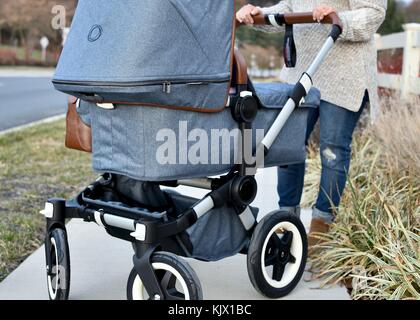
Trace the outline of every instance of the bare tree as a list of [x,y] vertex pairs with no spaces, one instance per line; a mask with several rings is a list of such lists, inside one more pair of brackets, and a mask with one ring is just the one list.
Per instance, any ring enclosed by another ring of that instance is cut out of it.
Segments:
[[412,1],[410,5],[409,4],[405,10],[406,21],[409,22],[419,22],[420,24],[420,1],[416,0],[417,1]]
[[15,35],[20,39],[21,43],[26,49],[26,59],[28,60],[35,45],[35,41],[43,36],[47,36],[53,45],[61,42],[61,36],[59,31],[53,29],[51,25],[52,16],[52,7],[55,5],[63,5],[66,9],[67,15],[70,19],[73,16],[77,1],[73,0],[1,0],[0,5],[0,26],[7,27]]

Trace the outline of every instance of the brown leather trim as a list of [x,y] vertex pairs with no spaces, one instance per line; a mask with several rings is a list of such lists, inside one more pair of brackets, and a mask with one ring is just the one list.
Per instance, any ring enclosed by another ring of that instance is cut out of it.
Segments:
[[[319,23],[316,21],[314,21],[312,12],[306,12],[302,13],[287,13],[283,15],[287,24],[308,24]],[[321,23],[326,24],[331,24],[336,25],[343,29],[343,24],[339,17],[337,13],[332,13],[324,18]],[[266,19],[264,14],[260,14],[253,17],[254,21],[254,24],[259,25],[267,25]],[[238,27],[242,25],[241,23],[237,22]]]
[[66,133],[65,144],[67,148],[73,149],[86,152],[92,152],[92,135],[91,128],[82,121],[76,109],[77,98],[69,96],[68,101],[68,110],[66,118]]
[[[261,14],[253,16],[254,24],[255,25],[266,25],[267,23],[264,14]],[[241,23],[235,19],[236,21],[236,27],[238,28],[242,26],[246,26],[246,24],[245,23]]]
[[[234,12],[232,26],[232,33],[231,52],[231,67],[230,69],[231,77],[230,86],[232,83],[233,71],[235,60],[235,56],[236,52],[235,51],[236,31],[237,27],[236,21],[236,1],[234,0]],[[225,104],[226,106],[229,97],[229,89],[226,99]]]
[[266,23],[265,15],[261,14],[262,15],[258,15],[253,17],[254,23],[254,24],[261,25],[265,25]]
[[236,73],[236,84],[241,85],[247,85],[248,81],[248,77],[247,64],[245,59],[241,52],[237,49],[235,49],[234,58],[235,56],[234,65],[235,63]]
[[[200,113],[215,113],[223,111],[226,108],[227,100],[226,98],[225,105],[219,109],[205,109],[197,107],[193,107],[175,106],[157,104],[153,103],[133,102],[124,102],[112,101],[100,102],[106,104],[108,103],[116,105],[124,105],[141,107],[142,106],[149,107],[153,107],[172,110],[189,111]],[[229,95],[229,93],[226,94]]]
[[[288,13],[284,14],[284,17],[287,24],[296,24],[315,23],[319,23],[313,19],[313,13],[311,12],[307,12],[305,13]],[[337,14],[338,13],[331,13],[331,14],[325,17],[321,22],[321,23],[325,24],[329,24],[338,25],[342,30],[343,26],[342,22]]]
[[78,98],[73,96],[68,96],[68,103],[71,104],[76,104]]

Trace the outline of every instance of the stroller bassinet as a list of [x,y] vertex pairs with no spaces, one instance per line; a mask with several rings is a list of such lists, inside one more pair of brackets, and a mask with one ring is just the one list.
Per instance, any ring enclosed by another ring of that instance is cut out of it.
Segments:
[[[238,162],[240,134],[238,124],[233,118],[229,107],[219,113],[198,113],[146,107],[137,107],[118,105],[112,110],[105,110],[91,103],[81,101],[78,111],[85,123],[92,127],[93,145],[93,168],[100,172],[108,172],[126,175],[138,180],[149,181],[161,181],[194,178],[217,175],[227,172]],[[292,114],[272,148],[264,163],[264,167],[288,165],[303,162],[306,156],[305,143],[307,116],[310,108],[317,108],[320,101],[320,95],[318,90],[312,88],[303,105]],[[253,147],[262,139],[291,93],[293,85],[276,83],[272,84],[255,84],[256,93],[263,106],[259,111],[253,125]],[[204,142],[202,151],[204,155],[199,155],[200,163],[191,163],[187,156],[196,145]],[[166,151],[165,142],[168,147],[175,145],[171,159],[162,161],[158,158],[161,153]],[[191,134],[198,129],[206,136],[200,140],[200,136],[196,137]],[[158,133],[163,133],[170,141],[161,141]],[[259,141],[256,141],[258,128],[264,132],[259,135]],[[227,163],[223,156],[229,157]],[[183,154],[184,153],[186,159],[182,160]]]
[[[57,89],[81,98],[78,111],[85,123],[92,127],[93,167],[96,171],[123,174],[142,181],[160,181],[191,178],[222,174],[240,162],[240,135],[238,123],[231,115],[229,91],[239,80],[232,78],[247,72],[238,66],[241,57],[234,58],[234,1],[148,0],[107,1],[93,0],[81,0],[79,5],[53,81]],[[312,89],[299,109],[293,113],[264,162],[265,166],[287,165],[305,161],[304,139],[308,109],[319,107],[320,95],[316,89]],[[253,149],[259,143],[292,93],[294,86],[285,84],[257,85],[254,93],[259,99],[261,107],[252,126]],[[172,149],[165,151],[165,142]]]

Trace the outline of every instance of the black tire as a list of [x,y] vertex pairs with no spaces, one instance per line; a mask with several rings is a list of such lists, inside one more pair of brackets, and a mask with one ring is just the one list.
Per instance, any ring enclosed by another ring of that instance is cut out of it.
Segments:
[[[50,300],[68,300],[70,288],[70,260],[69,249],[66,230],[59,228],[55,228],[47,234],[47,237],[45,243],[45,247],[46,255],[49,255],[49,259],[47,256],[47,282],[48,292]],[[50,260],[50,266],[48,263]]]
[[[299,218],[286,212],[277,211],[268,215],[259,222],[252,236],[247,258],[247,266],[248,272],[251,282],[257,291],[270,298],[280,298],[286,296],[296,287],[303,275],[307,258],[307,238],[305,229]],[[272,272],[266,270],[272,266]],[[279,231],[282,235],[280,238]]]
[[[200,282],[195,272],[186,261],[174,254],[166,252],[158,252],[153,254],[151,260],[153,268],[155,269],[156,275],[161,282],[161,288],[165,296],[158,298],[162,300],[202,300],[203,298],[202,290]],[[155,299],[155,297],[147,298],[143,284],[135,269],[133,268],[129,276],[127,284],[127,300],[138,300]],[[184,286],[187,288],[188,296],[186,296],[185,292],[180,292],[176,289],[176,285],[179,285],[181,281],[184,281]],[[176,276],[171,272],[167,270],[168,266],[176,270],[179,274],[182,280]],[[165,277],[165,283],[163,282]]]

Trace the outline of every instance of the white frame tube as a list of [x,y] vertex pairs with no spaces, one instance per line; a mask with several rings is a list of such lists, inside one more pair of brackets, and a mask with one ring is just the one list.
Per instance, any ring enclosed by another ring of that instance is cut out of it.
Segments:
[[[268,149],[270,149],[280,133],[287,121],[290,117],[296,107],[295,102],[291,99],[289,99],[262,141],[261,143]],[[326,41],[318,54],[306,73],[312,78],[318,70],[322,63],[325,59],[334,45],[334,39],[330,36]]]
[[307,73],[311,78],[315,75],[322,63],[325,59],[334,45],[334,41],[332,37],[330,35],[326,41],[318,54],[315,59],[310,66],[307,72]]
[[214,203],[213,199],[209,196],[207,196],[201,201],[192,208],[196,214],[198,219],[202,216],[207,213],[214,208]]

